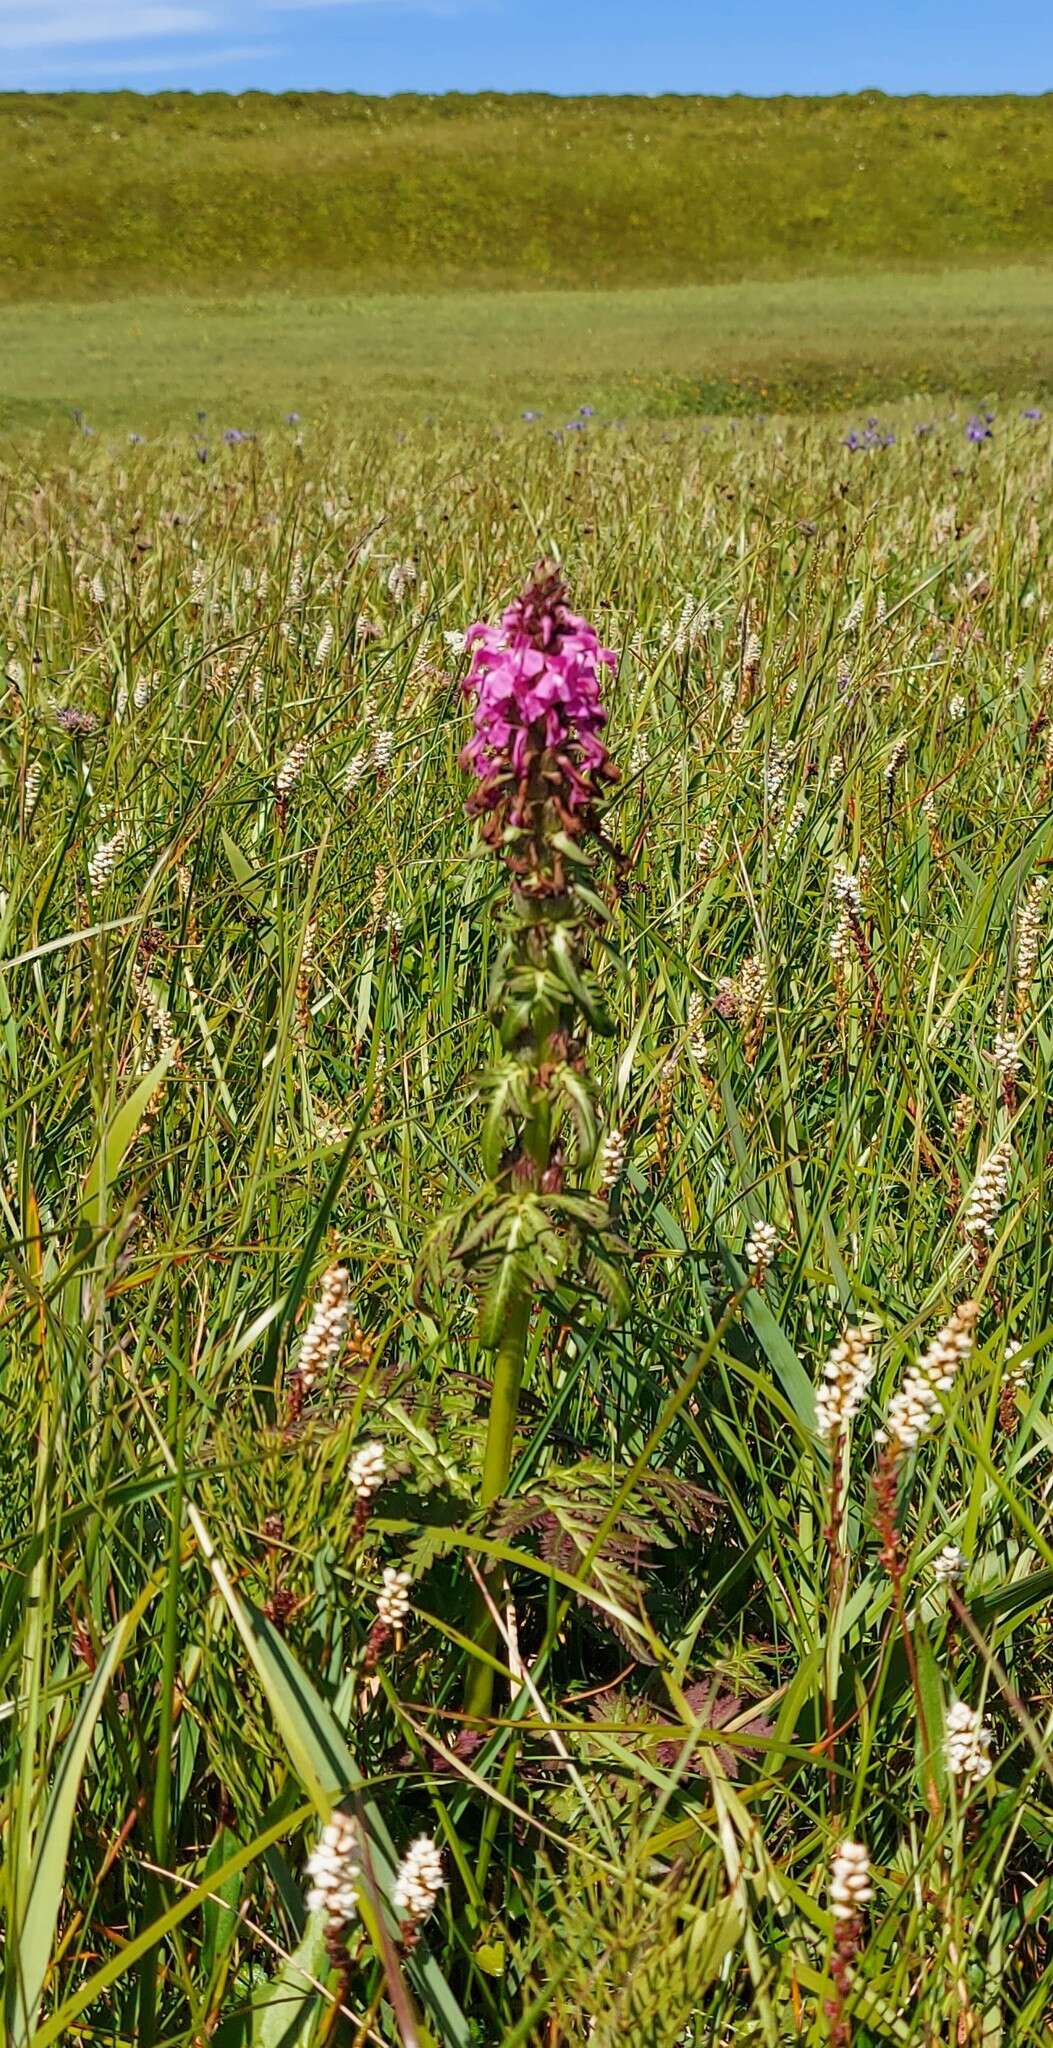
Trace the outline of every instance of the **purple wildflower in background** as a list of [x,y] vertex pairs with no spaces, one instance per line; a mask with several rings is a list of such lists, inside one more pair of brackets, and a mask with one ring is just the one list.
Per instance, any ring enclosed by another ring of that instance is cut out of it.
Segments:
[[583,404],[578,410],[581,417],[586,419],[594,416],[594,406],[587,404]]
[[1025,408],[1022,414],[1023,419],[1033,422],[1040,421],[1043,416],[1041,408],[1035,407]]
[[142,445],[143,437],[138,431],[131,431],[128,436],[129,444],[133,446]]
[[286,416],[286,423],[292,426],[300,424],[300,416],[298,412],[294,410],[289,412]]
[[553,814],[560,828],[574,838],[590,827],[602,784],[618,778],[601,735],[608,718],[601,697],[601,671],[616,668],[616,654],[601,646],[595,629],[568,608],[561,573],[552,562],[541,563],[519,597],[505,610],[497,627],[479,621],[468,629],[465,645],[472,649],[471,667],[461,686],[474,701],[473,736],[461,753],[461,764],[478,780],[468,810],[485,816],[484,838],[499,843],[506,826],[530,831],[538,845],[545,838],[545,817]]
[[528,409],[523,411],[521,416],[524,422],[534,422],[539,416],[537,412],[533,410]]
[[895,444],[895,434],[890,430],[882,429],[876,416],[869,416],[862,433],[852,428],[844,438],[841,444],[851,452],[866,449],[891,446]]
[[576,418],[566,422],[565,431],[585,431],[585,422],[580,419]]
[[75,738],[86,737],[97,730],[98,720],[93,712],[74,706],[65,706],[57,709],[55,713],[56,722],[63,731]]
[[207,462],[209,455],[209,450],[207,446],[200,444],[196,447],[196,454],[197,460],[201,463]]
[[232,427],[224,430],[223,439],[226,444],[231,445],[237,444],[242,442],[247,438],[243,431],[237,428]]
[[974,415],[969,419],[965,430],[967,438],[972,442],[978,444],[992,438],[991,415]]

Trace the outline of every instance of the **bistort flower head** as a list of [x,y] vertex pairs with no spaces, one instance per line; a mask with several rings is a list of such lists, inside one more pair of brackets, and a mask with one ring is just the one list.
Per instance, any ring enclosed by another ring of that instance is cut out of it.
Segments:
[[963,1208],[963,1230],[969,1238],[990,1241],[994,1239],[998,1218],[1005,1202],[1012,1165],[1012,1147],[1009,1139],[1003,1139],[979,1165],[972,1188]]
[[761,1220],[753,1225],[745,1241],[743,1257],[748,1270],[759,1275],[765,1275],[776,1256],[781,1242],[777,1229],[769,1221]]
[[324,1276],[319,1300],[304,1332],[298,1359],[298,1370],[303,1388],[308,1392],[338,1362],[348,1330],[351,1314],[350,1277],[346,1267],[335,1265]]
[[392,1896],[393,1907],[401,1925],[414,1927],[431,1912],[445,1884],[441,1854],[435,1842],[428,1835],[421,1835],[413,1841],[404,1856],[398,1870]]
[[831,1911],[835,1920],[854,1920],[874,1895],[870,1878],[868,1853],[863,1845],[853,1840],[845,1840],[839,1845],[832,1862],[829,1892]]
[[378,1619],[387,1629],[394,1630],[399,1629],[408,1616],[410,1607],[409,1592],[411,1581],[409,1572],[389,1565],[383,1569],[381,1586],[377,1596],[376,1609]]
[[950,1391],[961,1366],[972,1354],[978,1306],[972,1299],[958,1305],[917,1365],[908,1372],[890,1405],[886,1425],[877,1432],[876,1440],[895,1461],[913,1450],[932,1429],[940,1406],[940,1396]]
[[872,1348],[876,1332],[874,1324],[866,1322],[848,1327],[829,1353],[817,1391],[815,1408],[817,1432],[826,1443],[832,1444],[859,1411],[874,1375],[875,1365]]
[[348,1482],[360,1501],[369,1501],[382,1485],[385,1476],[386,1462],[383,1446],[379,1442],[369,1441],[353,1454],[348,1467]]
[[968,1567],[968,1560],[956,1544],[951,1543],[944,1546],[938,1554],[933,1563],[934,1576],[938,1583],[954,1584],[963,1577]]
[[568,608],[561,574],[554,563],[544,562],[495,627],[479,621],[465,635],[473,660],[461,687],[474,701],[473,736],[461,753],[461,763],[478,779],[468,810],[485,817],[484,836],[497,845],[507,825],[528,832],[539,843],[547,822],[577,838],[589,827],[602,784],[616,780],[616,772],[601,735],[608,718],[601,697],[601,671],[616,667],[615,653],[601,646],[594,628]]
[[979,1783],[988,1776],[993,1767],[990,1754],[992,1735],[978,1712],[961,1700],[951,1703],[946,1718],[946,1761],[949,1772],[965,1786]]
[[306,738],[301,738],[293,746],[280,764],[275,779],[275,792],[280,802],[287,801],[301,781],[311,752],[311,742]]
[[356,1830],[351,1816],[337,1809],[323,1828],[317,1845],[307,1861],[306,1872],[310,1885],[306,1899],[308,1911],[324,1910],[330,1928],[338,1929],[348,1924],[357,1914],[357,1884],[360,1868]]
[[601,1166],[600,1192],[609,1195],[616,1187],[624,1170],[628,1148],[624,1132],[615,1125],[608,1132],[603,1141],[600,1152]]
[[127,832],[122,826],[110,840],[100,843],[91,855],[88,865],[88,875],[93,891],[99,892],[111,876],[127,846]]

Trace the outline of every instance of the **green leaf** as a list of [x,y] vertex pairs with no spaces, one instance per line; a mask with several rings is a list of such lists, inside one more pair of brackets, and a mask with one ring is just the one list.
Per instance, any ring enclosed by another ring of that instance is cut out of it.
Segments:
[[61,1749],[56,1773],[35,1847],[32,1869],[19,1927],[10,1947],[5,2004],[10,2048],[29,2040],[35,2027],[63,1896],[65,1871],[74,1814],[85,1763],[110,1683],[124,1656],[138,1622],[158,1589],[152,1581],[114,1630],[81,1701],[74,1723]]
[[556,926],[549,941],[549,958],[554,971],[560,980],[573,995],[593,1030],[602,1035],[611,1035],[615,1026],[598,992],[581,973],[576,959],[570,934],[563,926]]
[[924,1728],[920,1716],[917,1723],[917,1776],[920,1793],[924,1800],[930,1780],[934,1778],[942,1798],[946,1798],[947,1782],[944,1755],[944,1706],[943,1685],[936,1657],[920,1617],[915,1615],[911,1626],[921,1705],[924,1716]]
[[82,1212],[89,1223],[94,1220],[89,1213],[103,1183],[112,1181],[133,1141],[150,1102],[169,1066],[172,1055],[168,1052],[143,1078],[115,1114],[104,1136],[86,1177],[82,1197]]
[[299,1816],[285,1814],[265,1831],[240,1847],[235,1855],[213,1875],[180,1894],[173,1905],[132,1938],[86,1979],[41,2025],[33,2037],[32,2048],[50,2048],[68,2037],[71,2022],[122,1977],[127,1976],[141,1959],[159,1946],[175,1928],[205,1905],[208,1896],[259,1857],[291,1827],[298,1824]]
[[730,1955],[741,1940],[745,1925],[745,1910],[740,1899],[731,1896],[719,1904],[697,1913],[682,1941],[690,1967],[690,1981],[700,1988],[712,1981],[719,1972],[726,1957]]
[[[188,1501],[188,1512],[214,1577],[263,1688],[296,1774],[322,1813],[328,1815],[337,1799],[350,1790],[361,1792],[365,1783],[334,1717],[296,1661],[285,1642],[264,1615],[236,1592],[217,1554],[198,1511]],[[441,2029],[441,2039],[452,2048],[468,2047],[468,2025],[438,1965],[422,1942],[406,1960],[406,1970]],[[391,1903],[399,1857],[390,1834],[374,1801],[362,1796],[371,1859],[379,1890],[388,1907],[393,1928],[398,1924]]]
[[300,1944],[275,1975],[254,2015],[252,2034],[253,2048],[298,2048],[309,2039],[313,2024],[324,2004],[317,1987],[326,1980],[330,1968],[326,1947],[326,1916],[323,1910],[310,1915]]
[[[199,1977],[206,1982],[210,1981],[218,1958],[224,1951],[236,1922],[236,1913],[240,1901],[242,1881],[239,1873],[228,1880],[207,1903],[203,1910],[203,1934],[199,1962]],[[204,1868],[204,1875],[209,1874],[222,1867],[237,1850],[238,1840],[228,1827],[220,1827],[212,1844]]]
[[269,874],[255,869],[226,829],[221,829],[221,839],[231,872],[238,889],[255,911],[260,912],[266,907],[270,895],[271,879]]
[[524,1215],[511,1217],[506,1238],[498,1256],[494,1271],[486,1287],[479,1312],[477,1333],[480,1344],[487,1349],[498,1349],[514,1309],[530,1282],[530,1265]]
[[566,1100],[575,1131],[578,1160],[586,1165],[594,1156],[598,1140],[597,1124],[591,1092],[587,1084],[572,1068],[564,1067],[559,1070],[558,1085]]
[[[749,1288],[745,1295],[744,1311],[782,1388],[805,1431],[814,1436],[815,1429],[815,1409],[813,1384],[764,1297],[756,1288]],[[737,1287],[743,1285],[746,1276],[722,1239],[716,1240]]]

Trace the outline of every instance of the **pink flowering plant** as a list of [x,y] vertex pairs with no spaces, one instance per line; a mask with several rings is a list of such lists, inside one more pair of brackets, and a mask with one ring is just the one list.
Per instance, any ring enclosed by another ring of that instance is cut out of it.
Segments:
[[598,835],[597,808],[605,787],[618,779],[602,736],[608,718],[601,697],[602,671],[616,669],[615,653],[601,646],[594,628],[567,607],[561,575],[551,564],[542,564],[522,594],[505,610],[498,628],[477,622],[465,636],[474,653],[463,688],[474,699],[473,736],[461,753],[462,765],[477,778],[468,812],[481,817],[484,839],[503,850],[522,890],[534,897],[565,895],[567,846]]
[[[598,1121],[586,1057],[587,1031],[609,1032],[611,1024],[586,956],[608,916],[592,877],[594,849],[612,851],[601,830],[600,804],[618,777],[602,736],[607,720],[601,685],[616,663],[591,626],[568,608],[559,569],[544,562],[497,626],[473,625],[467,637],[473,656],[463,688],[473,703],[473,733],[460,758],[476,782],[467,809],[481,821],[481,839],[505,860],[510,882],[506,935],[494,969],[489,998],[498,1038],[495,1061],[477,1083],[486,1106],[481,1141],[484,1178],[465,1203],[443,1220],[425,1252],[425,1268],[440,1279],[452,1263],[464,1273],[476,1296],[478,1342],[495,1355],[481,1497],[485,1508],[505,1492],[511,1469],[519,1397],[532,1309],[542,1295],[593,1293],[617,1314],[626,1305],[621,1245],[610,1226],[608,1207],[591,1192],[586,1179],[597,1149]],[[478,1715],[489,1711],[493,1668],[482,1658],[473,1664],[467,1704]],[[491,1650],[494,1634],[484,1609],[477,1618],[476,1641]]]

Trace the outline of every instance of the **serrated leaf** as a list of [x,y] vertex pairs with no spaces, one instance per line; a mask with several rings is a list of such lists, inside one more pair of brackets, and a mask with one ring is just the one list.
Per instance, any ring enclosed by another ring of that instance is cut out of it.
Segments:
[[583,1078],[568,1066],[559,1070],[558,1085],[566,1100],[575,1131],[579,1161],[584,1165],[589,1163],[594,1156],[598,1141],[598,1129],[591,1091]]
[[593,1030],[602,1035],[611,1036],[614,1028],[612,1019],[597,990],[583,976],[576,960],[570,935],[563,927],[556,926],[549,943],[549,955],[555,972],[574,997]]
[[515,1307],[530,1283],[530,1267],[523,1241],[523,1218],[514,1218],[491,1277],[487,1282],[480,1305],[477,1326],[478,1339],[483,1348],[495,1350],[499,1348]]

